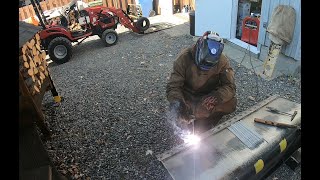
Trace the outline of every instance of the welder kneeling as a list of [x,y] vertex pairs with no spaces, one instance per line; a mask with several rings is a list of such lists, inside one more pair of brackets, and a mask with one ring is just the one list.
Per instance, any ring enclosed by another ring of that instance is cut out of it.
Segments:
[[193,46],[182,50],[178,57],[175,61],[173,66],[173,70],[166,88],[167,99],[170,103],[170,109],[178,112],[179,122],[191,123],[189,122],[195,119],[194,124],[196,130],[202,132],[210,129],[217,124],[224,115],[234,112],[236,108],[237,100],[235,96],[236,94],[236,88],[234,78],[234,72],[227,57],[222,52],[224,47],[223,40],[218,34],[210,31],[207,31]]

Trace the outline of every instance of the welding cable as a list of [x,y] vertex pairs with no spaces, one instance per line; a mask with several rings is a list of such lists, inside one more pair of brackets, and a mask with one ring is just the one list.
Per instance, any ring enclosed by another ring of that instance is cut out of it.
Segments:
[[[248,52],[249,54],[249,58],[251,66],[254,72],[256,77],[255,76],[256,86],[256,97],[260,96],[259,95],[258,79],[258,74],[256,72],[254,67],[253,66],[251,56],[250,49],[250,45],[248,42],[248,45],[246,49],[245,53],[241,61],[238,65],[236,69],[235,70],[235,75],[237,71],[241,66]],[[251,32],[252,30],[249,26],[249,41],[250,43]]]
[[[253,66],[251,57],[250,48],[250,44],[248,44],[249,48],[249,57],[250,63],[255,75],[256,85],[256,97],[259,97],[259,89],[258,84],[259,86],[258,82],[258,78],[259,78],[257,73],[256,72],[254,67]],[[250,38],[252,29],[250,27],[249,36],[249,41],[250,43]]]
[[[240,68],[246,56],[248,51],[250,52],[250,47],[249,43],[246,49],[245,48],[245,53],[241,61],[238,65],[236,69],[235,70],[235,74],[239,68]],[[249,34],[249,41],[250,39],[250,32]]]
[[238,64],[236,69],[235,70],[235,74],[240,67],[241,67],[242,63],[244,60],[247,54],[248,50],[249,47],[250,49],[249,45],[246,49],[245,53],[240,63]]

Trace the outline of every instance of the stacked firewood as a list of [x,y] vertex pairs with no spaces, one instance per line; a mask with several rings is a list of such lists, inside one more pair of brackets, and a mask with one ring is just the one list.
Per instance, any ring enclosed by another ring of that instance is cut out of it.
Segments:
[[25,83],[28,88],[31,95],[35,95],[40,92],[43,83],[45,79],[49,74],[47,66],[46,58],[46,54],[44,50],[41,50],[41,46],[40,37],[38,33],[36,35],[25,44],[22,46],[21,51],[19,58],[19,69],[21,73],[23,76]]
[[76,13],[73,9],[69,14],[69,25],[68,27],[70,31],[78,31],[82,30],[82,28],[78,22],[77,21],[76,17]]

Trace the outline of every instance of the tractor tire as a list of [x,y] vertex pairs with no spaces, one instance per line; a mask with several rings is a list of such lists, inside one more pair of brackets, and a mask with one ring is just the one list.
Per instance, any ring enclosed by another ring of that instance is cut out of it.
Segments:
[[53,39],[52,39],[49,44],[48,47],[48,52],[51,60],[56,63],[58,64],[62,64],[70,60],[70,59],[72,55],[72,45],[69,39],[68,39],[64,37],[57,37]]
[[115,45],[118,41],[118,35],[116,31],[112,29],[107,29],[102,33],[101,38],[105,45],[106,46],[108,47],[109,46]]
[[[149,28],[150,24],[150,22],[148,18],[144,17],[140,17],[135,24],[135,26],[140,32],[144,32],[145,31]],[[144,24],[145,21],[145,26]]]

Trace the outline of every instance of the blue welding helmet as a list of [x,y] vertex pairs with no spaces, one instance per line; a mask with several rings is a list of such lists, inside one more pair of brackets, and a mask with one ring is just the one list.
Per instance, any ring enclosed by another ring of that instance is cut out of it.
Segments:
[[200,38],[199,38],[196,44],[195,60],[195,64],[202,70],[206,71],[208,70],[217,64],[219,60],[223,50],[224,46],[222,38],[220,38],[218,34],[210,31],[208,31]]

